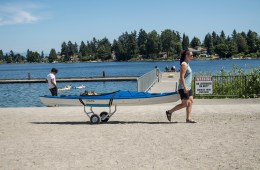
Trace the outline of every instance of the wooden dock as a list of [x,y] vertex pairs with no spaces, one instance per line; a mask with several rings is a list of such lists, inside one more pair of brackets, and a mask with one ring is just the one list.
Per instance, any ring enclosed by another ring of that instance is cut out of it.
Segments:
[[[81,77],[75,78],[57,78],[56,81],[59,82],[88,82],[111,81],[137,81],[139,77],[135,76],[137,77],[95,77],[85,78]],[[40,78],[38,79],[2,79],[0,80],[0,84],[5,84],[22,83],[46,83],[46,79],[44,78]]]

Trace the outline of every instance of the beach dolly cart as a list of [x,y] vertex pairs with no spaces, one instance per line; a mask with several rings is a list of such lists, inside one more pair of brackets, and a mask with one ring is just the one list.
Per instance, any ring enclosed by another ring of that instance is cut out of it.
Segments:
[[[101,122],[107,122],[117,110],[117,106],[115,104],[114,107],[115,107],[114,110],[111,109],[113,101],[113,98],[111,98],[108,103],[109,104],[95,104],[83,103],[85,102],[81,99],[79,99],[80,103],[84,106],[84,112],[90,119],[91,124],[99,124]],[[103,111],[98,115],[97,113],[96,115],[94,111],[93,112],[93,107],[106,107],[110,108],[108,109],[109,111],[108,112],[104,111]],[[87,112],[86,107],[90,107],[90,111],[88,111]]]

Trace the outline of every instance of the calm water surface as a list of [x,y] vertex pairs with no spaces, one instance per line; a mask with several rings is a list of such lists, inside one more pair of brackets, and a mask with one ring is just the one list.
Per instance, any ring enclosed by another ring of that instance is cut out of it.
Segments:
[[[162,72],[165,67],[175,65],[178,70],[179,61],[165,62],[104,62],[82,63],[66,63],[44,64],[0,64],[0,79],[22,79],[27,78],[29,72],[32,78],[45,78],[53,66],[59,70],[57,78],[66,77],[93,77],[102,76],[102,72],[105,71],[106,76],[140,76],[152,70],[155,66],[159,67]],[[43,106],[39,100],[39,96],[42,95],[50,94],[45,83],[38,83],[34,84],[0,84],[0,107],[22,107]],[[213,73],[220,72],[221,69],[230,70],[235,63],[237,66],[246,70],[260,66],[260,60],[215,60],[205,61],[193,60],[190,65],[194,73],[203,72],[209,72]],[[82,84],[86,86],[86,89],[96,91],[97,93],[108,92],[119,90],[137,90],[137,85],[135,81],[126,81],[124,82],[100,82],[78,83],[59,83],[57,87],[63,87],[70,84],[74,86],[78,86]],[[79,94],[84,90],[71,90],[69,91],[59,91],[59,94]]]

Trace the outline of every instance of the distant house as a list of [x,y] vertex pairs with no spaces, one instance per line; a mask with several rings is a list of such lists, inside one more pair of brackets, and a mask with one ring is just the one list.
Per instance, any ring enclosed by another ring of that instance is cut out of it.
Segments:
[[205,56],[206,54],[206,58],[208,56],[207,53],[207,49],[200,46],[196,46],[195,48],[188,48],[188,50],[193,52],[197,54],[199,56]]
[[167,53],[165,52],[160,52],[159,55],[160,58],[167,59]]
[[112,60],[116,60],[115,50],[114,52],[113,50],[111,56]]
[[73,56],[70,56],[70,61],[75,62],[79,61],[79,59],[77,55]]
[[57,57],[57,59],[60,59],[64,58],[64,55],[62,55],[58,54]]

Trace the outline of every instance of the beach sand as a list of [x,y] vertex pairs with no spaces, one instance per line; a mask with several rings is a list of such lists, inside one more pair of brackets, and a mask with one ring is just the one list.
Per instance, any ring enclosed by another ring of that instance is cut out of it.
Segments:
[[[173,122],[169,123],[166,118],[165,111],[178,103],[148,106],[128,107],[118,107],[118,110],[112,118],[106,123],[95,125],[91,125],[88,118],[83,111],[83,107],[48,107],[16,108],[0,108],[0,169],[6,170],[57,169],[92,169],[126,169],[166,169],[197,169],[201,170],[216,169],[260,169],[260,99],[253,100],[195,100],[193,110],[193,118],[199,122],[195,124],[189,124],[185,123],[185,109],[177,112],[172,116]],[[97,110],[99,113],[101,109]]]

